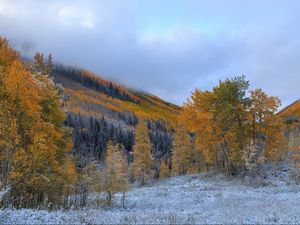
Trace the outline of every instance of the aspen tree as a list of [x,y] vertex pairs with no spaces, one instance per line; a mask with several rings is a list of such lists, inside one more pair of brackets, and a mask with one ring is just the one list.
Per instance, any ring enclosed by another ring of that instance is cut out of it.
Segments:
[[172,170],[173,174],[177,175],[181,175],[185,174],[189,171],[191,164],[191,159],[192,147],[191,140],[188,133],[186,129],[181,125],[175,131],[173,144],[172,161]]
[[120,192],[122,193],[122,199],[121,199],[123,207],[125,207],[125,194],[128,188],[128,172],[127,161],[125,160],[125,156],[123,151],[123,147],[120,145],[113,144],[112,142],[108,142],[107,146],[106,167],[104,185],[104,191],[106,192],[106,196],[107,204],[110,205],[112,204],[115,193]]
[[152,144],[151,144],[146,123],[143,121],[139,121],[138,125],[136,126],[135,139],[135,143],[133,147],[133,151],[134,159],[132,165],[132,170],[133,176],[136,180],[140,182],[141,185],[145,185],[150,178],[152,177],[153,173],[152,169],[153,163],[153,158],[151,152],[152,148]]

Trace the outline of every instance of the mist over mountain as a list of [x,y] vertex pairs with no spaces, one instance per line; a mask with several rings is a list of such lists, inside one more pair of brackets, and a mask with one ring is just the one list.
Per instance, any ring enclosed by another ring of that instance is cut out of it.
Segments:
[[[101,75],[106,79],[118,81],[126,86],[147,91],[179,105],[185,101],[190,92],[197,88],[208,90],[218,83],[218,80],[231,76],[246,75],[251,81],[252,88],[262,88],[272,95],[280,96],[284,107],[298,97],[299,69],[297,61],[299,57],[300,41],[295,37],[299,36],[300,31],[298,27],[300,3],[295,0],[288,0],[284,3],[270,0],[258,3],[252,2],[239,2],[231,0],[225,2],[218,0],[212,2],[192,0],[186,3],[179,0],[171,1],[119,1],[111,2],[94,0],[82,1],[48,1],[1,0],[0,5],[0,33],[9,39],[12,44],[23,53],[32,57],[36,51],[41,51],[46,54],[51,53],[58,62],[80,66]],[[284,75],[285,79],[280,78]]]

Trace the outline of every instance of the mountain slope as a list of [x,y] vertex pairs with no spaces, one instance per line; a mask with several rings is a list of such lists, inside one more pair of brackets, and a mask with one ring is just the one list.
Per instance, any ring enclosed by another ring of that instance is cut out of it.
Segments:
[[281,117],[286,118],[293,117],[300,118],[300,99],[297,100],[291,104],[286,107],[277,114],[281,116]]
[[[109,111],[120,112],[125,110],[133,112],[138,116],[153,119],[163,119],[170,122],[174,120],[176,116],[180,111],[180,107],[165,101],[156,96],[131,90],[112,82],[105,80],[98,76],[90,72],[69,67],[57,66],[53,76],[56,83],[61,83],[64,87],[66,93],[69,97],[69,103],[67,107],[72,112],[80,112],[84,114],[96,116],[109,116],[107,112]],[[83,106],[84,102],[89,104],[90,107]],[[98,107],[101,106],[102,110]]]
[[[296,138],[300,144],[300,103],[300,99],[298,99],[298,100],[289,105],[279,112],[278,114],[284,121],[288,126],[288,130],[291,131],[293,131],[293,137],[290,137],[290,139]],[[289,135],[291,134],[289,131]]]
[[130,161],[134,138],[135,125],[142,119],[147,121],[149,130],[150,138],[153,145],[152,152],[155,158],[159,159],[163,157],[166,160],[170,160],[172,144],[173,129],[172,128],[180,111],[180,107],[165,101],[156,96],[128,89],[115,83],[105,80],[94,74],[87,71],[63,66],[56,66],[52,76],[56,84],[62,87],[65,94],[64,106],[68,115],[66,126],[72,127],[73,142],[74,152],[79,154],[84,157],[84,161],[94,159],[104,160],[107,141],[111,140],[116,143],[119,143],[123,145]]

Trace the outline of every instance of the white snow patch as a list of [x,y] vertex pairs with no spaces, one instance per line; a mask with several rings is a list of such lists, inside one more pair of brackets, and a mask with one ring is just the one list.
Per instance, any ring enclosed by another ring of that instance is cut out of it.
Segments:
[[300,187],[294,184],[286,184],[286,182],[276,182],[277,185],[271,185],[257,188],[246,186],[238,179],[228,179],[224,176],[220,175],[213,176],[204,173],[202,174],[176,177],[160,181],[146,187],[138,188],[133,189],[127,193],[126,209],[121,208],[120,197],[118,194],[116,201],[116,207],[107,209],[96,209],[91,207],[86,209],[65,211],[61,210],[51,212],[43,210],[35,211],[37,210],[24,209],[20,210],[6,209],[0,211],[0,224],[146,224],[217,224],[221,223],[266,224],[295,224],[300,222]]

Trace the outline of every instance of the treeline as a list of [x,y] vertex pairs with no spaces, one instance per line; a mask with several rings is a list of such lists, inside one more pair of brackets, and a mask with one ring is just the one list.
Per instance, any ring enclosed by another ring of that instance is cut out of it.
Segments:
[[139,103],[139,101],[131,96],[124,90],[117,86],[111,82],[102,81],[94,75],[91,74],[85,71],[61,65],[56,65],[54,68],[53,72],[64,76],[79,83],[88,88],[94,89],[94,90],[102,92],[114,98],[116,98],[125,101],[129,101],[135,103]]
[[119,144],[123,146],[127,153],[132,150],[134,139],[134,129],[124,123],[123,124],[118,121],[112,121],[107,119],[103,117],[99,119],[91,117],[85,117],[80,115],[76,115],[69,113],[65,122],[65,125],[72,128],[73,148],[74,154],[78,154],[85,165],[86,161],[87,162],[95,160],[105,161],[106,148],[107,142],[111,141]]
[[[129,156],[133,149],[135,133],[135,127],[139,120],[130,112],[123,111],[119,113],[119,120],[112,120],[104,117],[100,118],[87,117],[76,114],[68,113],[65,123],[65,126],[72,128],[73,150],[74,154],[79,155],[83,163],[95,160],[105,161],[106,149],[107,143],[110,141],[122,145],[126,154],[131,162],[133,160]],[[152,154],[155,159],[166,158],[171,158],[172,140],[173,134],[172,130],[167,128],[167,124],[163,121],[160,120],[156,121],[147,120],[147,127],[149,132],[149,136],[152,145],[151,150]]]

